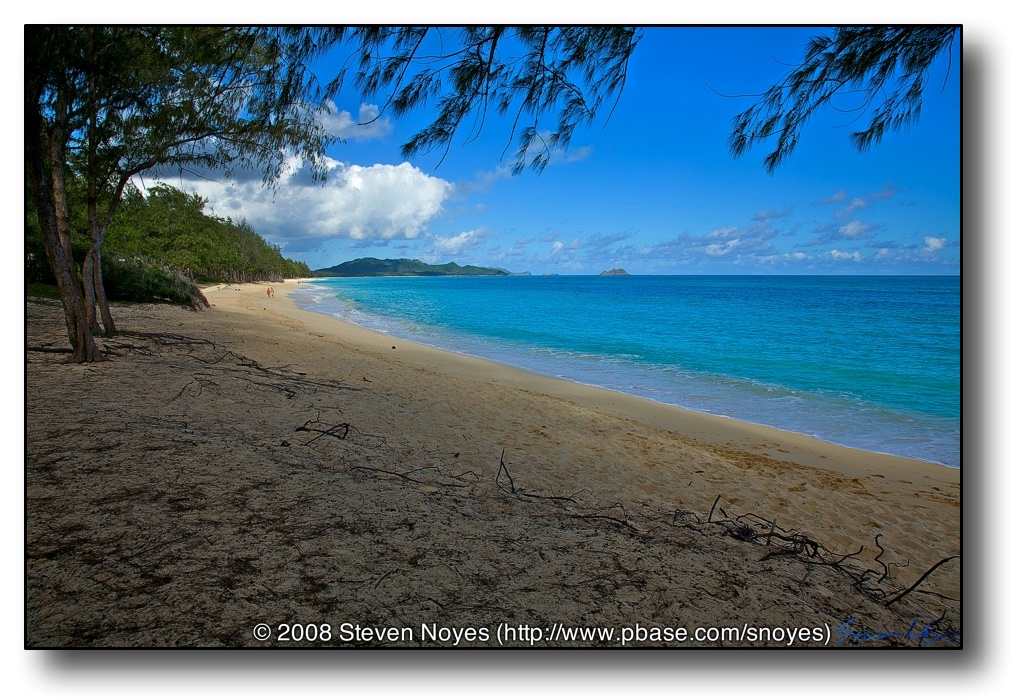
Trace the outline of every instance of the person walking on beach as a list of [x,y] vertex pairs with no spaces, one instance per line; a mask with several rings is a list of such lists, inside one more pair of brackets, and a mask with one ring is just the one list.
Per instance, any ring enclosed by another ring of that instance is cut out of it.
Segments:
[[274,292],[272,288],[273,287],[268,287],[267,292],[267,294],[269,298],[273,298],[274,296]]

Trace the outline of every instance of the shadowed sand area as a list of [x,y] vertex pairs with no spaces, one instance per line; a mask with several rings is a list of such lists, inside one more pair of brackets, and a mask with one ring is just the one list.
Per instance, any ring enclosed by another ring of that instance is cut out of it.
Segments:
[[[935,563],[960,554],[960,470],[829,445],[806,437],[688,411],[405,342],[301,310],[286,296],[297,284],[289,280],[269,299],[264,285],[222,286],[206,291],[211,309],[195,312],[168,306],[115,306],[121,336],[101,341],[112,360],[92,365],[65,364],[65,355],[36,349],[66,346],[62,309],[57,302],[28,299],[27,642],[28,646],[261,646],[278,644],[279,623],[329,623],[335,634],[328,644],[452,646],[457,640],[423,641],[420,626],[488,630],[490,637],[461,638],[461,645],[495,646],[503,624],[543,627],[542,646],[617,645],[619,641],[545,639],[553,628],[715,627],[818,628],[830,646],[959,645],[961,558],[951,559],[903,596]],[[337,635],[340,624],[412,630],[407,640]],[[721,641],[641,642],[642,646],[786,645],[776,641],[729,637]],[[251,634],[256,623],[271,624],[273,637],[262,643]],[[916,635],[929,620],[935,636]]]

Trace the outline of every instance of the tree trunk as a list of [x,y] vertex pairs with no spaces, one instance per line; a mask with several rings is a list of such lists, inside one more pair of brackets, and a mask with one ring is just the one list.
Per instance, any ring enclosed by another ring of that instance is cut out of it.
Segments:
[[[50,133],[48,155],[50,187],[46,190],[51,198],[60,242],[64,249],[67,258],[73,264],[71,233],[64,171],[62,164],[65,160],[63,146],[65,130],[63,122],[65,118],[65,105],[61,104],[57,110],[58,116]],[[55,162],[59,166],[52,166]],[[76,267],[73,274],[76,276]]]
[[[36,108],[26,103],[25,118],[25,145],[27,174],[31,182],[33,202],[37,210],[47,258],[57,282],[64,308],[69,339],[73,349],[71,360],[79,363],[97,361],[102,359],[90,329],[81,290],[80,280],[74,267],[68,241],[61,238],[60,217],[53,202],[66,201],[66,191],[54,191],[54,184],[63,177],[47,177],[46,153],[42,140],[43,118]],[[64,208],[62,216],[65,222],[67,212]]]
[[87,254],[84,261],[82,269],[83,273],[83,280],[84,300],[89,326],[92,332],[96,334],[101,331],[97,318],[94,272],[95,249],[93,246]]
[[102,316],[102,321],[106,335],[113,335],[117,331],[109,308],[107,295],[104,289],[104,283],[102,273],[101,256],[101,252],[99,247],[95,263],[94,278],[97,303]]
[[93,332],[101,331],[97,318],[98,312],[101,312],[102,326],[106,335],[113,335],[116,331],[104,287],[101,268],[101,247],[94,242],[84,262],[84,283],[86,304],[89,320]]

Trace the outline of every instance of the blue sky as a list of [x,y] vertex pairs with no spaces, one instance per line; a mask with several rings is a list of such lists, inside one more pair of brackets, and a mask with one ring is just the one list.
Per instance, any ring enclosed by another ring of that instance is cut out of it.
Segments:
[[206,196],[215,214],[245,219],[289,257],[306,261],[313,270],[363,256],[416,258],[435,263],[454,261],[532,273],[593,274],[619,266],[634,274],[958,274],[960,261],[961,36],[956,42],[951,64],[939,60],[928,80],[920,121],[908,131],[890,134],[868,153],[858,153],[849,143],[852,115],[829,111],[810,121],[793,156],[771,176],[761,166],[768,149],[763,146],[735,161],[726,146],[733,116],[753,103],[748,98],[727,96],[760,93],[780,78],[800,59],[810,37],[827,29],[815,27],[647,27],[629,66],[627,84],[610,117],[577,130],[566,153],[557,153],[542,174],[509,175],[508,120],[486,122],[477,140],[459,139],[452,149],[404,162],[399,147],[432,116],[423,110],[398,121],[381,112],[379,99],[363,100],[349,87],[338,96],[328,123],[346,141],[330,149],[333,172],[327,184],[314,186],[296,170],[276,193],[260,189],[258,176],[227,182],[168,181]]

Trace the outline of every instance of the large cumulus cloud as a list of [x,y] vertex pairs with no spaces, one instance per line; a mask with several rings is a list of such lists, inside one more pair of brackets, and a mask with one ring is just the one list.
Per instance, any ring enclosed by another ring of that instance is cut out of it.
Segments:
[[289,251],[312,250],[332,239],[375,240],[411,239],[421,236],[440,213],[453,188],[450,182],[427,174],[409,163],[362,166],[329,160],[326,183],[313,183],[307,167],[299,160],[292,160],[278,187],[274,189],[263,187],[261,178],[237,176],[225,181],[196,178],[166,180],[169,184],[188,191],[194,191],[209,200],[209,207],[216,216],[244,219],[260,234]]

